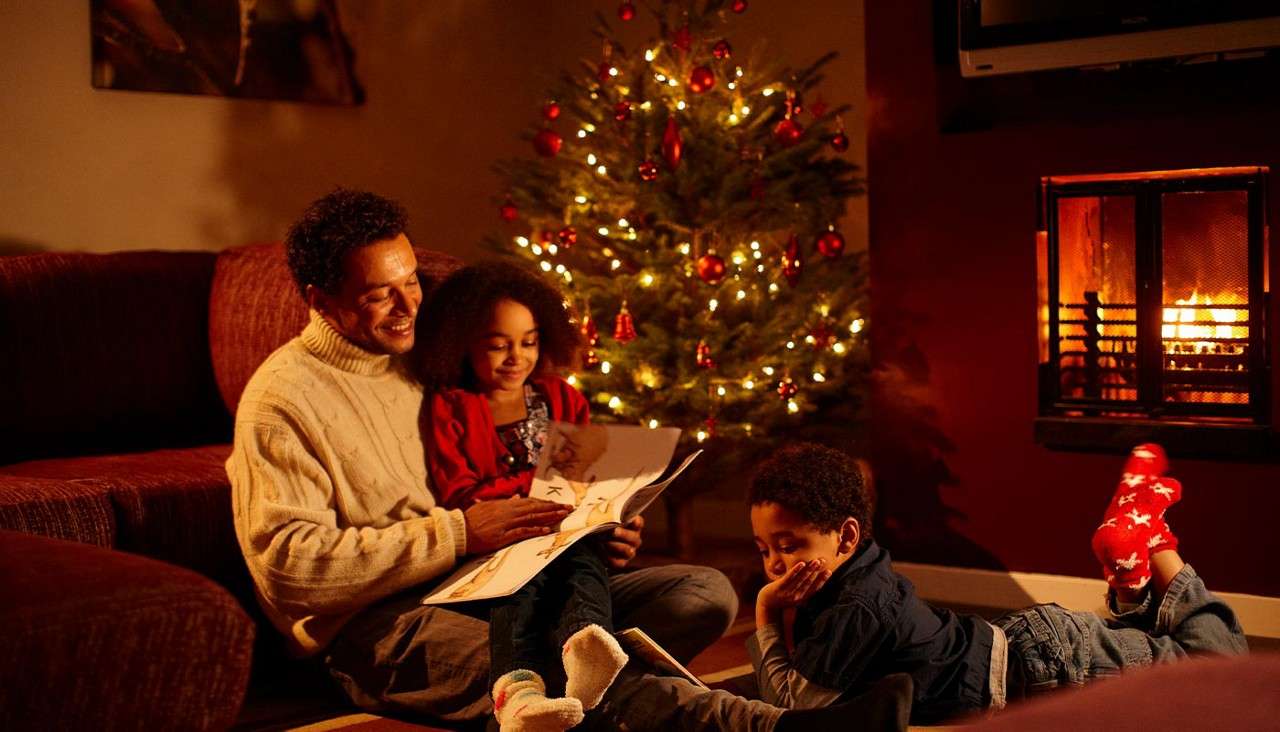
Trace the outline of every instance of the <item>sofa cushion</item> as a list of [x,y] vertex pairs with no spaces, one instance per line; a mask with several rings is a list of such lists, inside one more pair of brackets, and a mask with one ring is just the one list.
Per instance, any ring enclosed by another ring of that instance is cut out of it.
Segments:
[[0,467],[0,477],[8,481],[14,477],[40,478],[49,481],[84,481],[88,479],[110,495],[116,529],[115,547],[193,569],[227,586],[242,599],[252,603],[252,594],[245,591],[249,578],[234,534],[229,483],[224,466],[232,448],[228,443],[197,448],[165,450],[121,455],[39,460]]
[[187,570],[122,552],[16,532],[0,531],[0,618],[0,708],[0,729],[226,729],[236,720],[248,681],[254,626],[227,591]]
[[113,254],[53,253],[0,257],[0,381],[0,464],[50,456],[123,451],[227,441],[231,422],[219,400],[210,363],[207,332],[209,291],[216,255],[208,252],[128,252]]
[[23,532],[107,547],[113,546],[115,539],[115,519],[109,491],[106,487],[94,481],[70,481],[0,474],[0,529]]
[[[267,243],[229,249],[218,255],[209,302],[209,344],[216,381],[227,411],[234,414],[241,395],[248,381],[267,356],[301,332],[308,321],[307,307],[294,282],[287,263],[283,243]],[[457,258],[438,252],[415,248],[425,293],[462,263]]]

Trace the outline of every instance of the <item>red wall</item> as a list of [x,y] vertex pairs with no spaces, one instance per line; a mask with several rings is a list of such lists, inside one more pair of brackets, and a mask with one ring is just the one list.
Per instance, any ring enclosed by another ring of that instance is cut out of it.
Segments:
[[[1036,405],[1035,189],[1041,175],[1259,164],[1273,167],[1269,220],[1280,222],[1280,103],[1273,94],[1276,64],[1248,62],[1161,71],[1038,74],[976,83],[961,81],[947,37],[955,31],[948,18],[934,18],[932,0],[867,3],[868,156],[874,359],[878,377],[873,409],[873,458],[880,493],[879,534],[898,559],[953,565],[1098,577],[1088,542],[1120,474],[1122,456],[1048,450],[1032,440]],[[1215,589],[1280,596],[1280,462],[1241,464],[1174,457],[1174,473],[1185,485],[1184,500],[1168,514],[1186,557]],[[1272,255],[1271,283],[1280,282],[1278,257]],[[1269,318],[1275,325],[1280,307],[1273,301]],[[949,15],[955,3],[938,1]]]

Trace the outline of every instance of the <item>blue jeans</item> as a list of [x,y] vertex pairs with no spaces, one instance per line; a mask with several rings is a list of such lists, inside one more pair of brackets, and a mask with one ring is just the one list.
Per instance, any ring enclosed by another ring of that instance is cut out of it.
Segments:
[[[481,721],[492,713],[489,683],[489,623],[450,607],[419,604],[429,588],[413,587],[362,611],[344,626],[324,657],[328,670],[355,704],[368,710],[413,715],[450,723]],[[640,627],[684,664],[724,634],[737,614],[737,596],[725,575],[711,568],[687,565],[672,565],[615,573],[608,578],[616,628]],[[634,661],[621,672],[600,706],[588,713],[585,728],[645,730],[712,729],[770,732],[783,710],[721,691],[707,691],[683,679],[655,674]]]
[[1194,654],[1240,654],[1248,652],[1244,634],[1231,608],[1207,590],[1190,565],[1185,565],[1156,604],[1149,592],[1140,607],[1105,620],[1092,612],[1071,612],[1057,605],[1039,605],[1004,616],[993,623],[1004,631],[1008,644],[1007,696],[1012,700],[1061,687],[1082,685],[1094,679],[1117,675],[1126,669],[1175,661]]

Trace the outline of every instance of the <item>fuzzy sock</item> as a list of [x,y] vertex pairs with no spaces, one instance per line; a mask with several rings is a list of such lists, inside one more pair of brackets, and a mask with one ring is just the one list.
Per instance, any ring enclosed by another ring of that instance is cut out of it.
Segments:
[[1151,578],[1149,557],[1152,552],[1176,548],[1177,542],[1164,519],[1166,509],[1181,498],[1181,485],[1177,480],[1162,476],[1169,463],[1160,445],[1149,443],[1135,447],[1125,465],[1125,471],[1100,525],[1093,536],[1092,548],[1102,567],[1104,576],[1113,589],[1140,590]]
[[628,661],[628,657],[613,635],[597,624],[592,624],[579,629],[563,645],[563,663],[567,678],[566,695],[580,701],[584,710],[589,710],[598,705],[615,678]]
[[910,675],[903,673],[895,673],[880,679],[869,690],[847,702],[806,710],[787,710],[779,718],[773,732],[812,732],[826,730],[858,730],[864,732],[904,732],[908,727],[913,695],[913,682]]
[[538,674],[530,670],[518,669],[502,675],[495,683],[493,690],[494,714],[499,723],[501,732],[563,732],[581,723],[584,717],[581,703],[575,698],[546,698],[545,684]]

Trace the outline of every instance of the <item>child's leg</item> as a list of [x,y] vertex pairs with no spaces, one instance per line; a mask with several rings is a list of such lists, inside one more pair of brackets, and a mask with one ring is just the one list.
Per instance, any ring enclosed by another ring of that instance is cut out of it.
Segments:
[[1152,553],[1176,549],[1177,541],[1164,519],[1165,511],[1181,497],[1181,485],[1175,479],[1162,477],[1168,465],[1163,449],[1153,443],[1135,447],[1125,465],[1122,478],[1093,538],[1092,545],[1095,554],[1102,566],[1104,576],[1121,602],[1132,603],[1138,601],[1151,578],[1150,557]]
[[[1041,605],[1013,613],[996,621],[1008,638],[1010,693],[1011,698],[1118,674],[1124,669],[1174,661],[1196,654],[1235,654],[1247,651],[1243,633],[1231,608],[1207,590],[1190,565],[1183,564],[1169,580],[1160,596],[1152,594],[1135,610],[1118,615],[1116,621],[1108,621],[1091,612],[1072,612],[1055,605]],[[1157,584],[1161,581],[1160,574],[1181,561],[1174,552],[1161,552],[1154,559]]]
[[613,636],[612,608],[607,569],[596,548],[580,541],[553,562],[555,581],[564,591],[564,602],[555,636],[560,646],[566,675],[566,695],[581,700],[584,709],[589,710],[596,706],[629,658]]
[[542,596],[548,592],[549,573],[544,569],[513,595],[494,601],[490,614],[490,679],[494,704],[494,712],[503,732],[518,732],[522,730],[555,732],[569,729],[583,720],[582,704],[576,699],[562,698],[547,698],[544,679],[546,666],[544,640],[547,633],[539,611],[545,604]]

